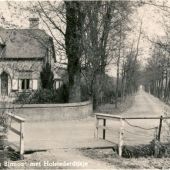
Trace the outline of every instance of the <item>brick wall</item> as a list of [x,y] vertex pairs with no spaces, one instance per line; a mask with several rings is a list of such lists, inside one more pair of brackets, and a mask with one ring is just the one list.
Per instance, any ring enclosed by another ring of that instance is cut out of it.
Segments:
[[75,103],[61,104],[27,104],[22,106],[20,105],[14,105],[14,110],[15,114],[22,117],[26,119],[26,121],[44,121],[63,120],[68,120],[79,119],[87,117],[93,113],[93,109],[91,100],[86,102]]

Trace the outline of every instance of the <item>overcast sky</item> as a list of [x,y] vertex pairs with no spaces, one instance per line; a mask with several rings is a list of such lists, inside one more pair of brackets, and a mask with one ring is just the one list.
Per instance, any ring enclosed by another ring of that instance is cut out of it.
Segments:
[[[134,33],[132,33],[131,37],[135,36],[134,37],[137,35],[132,35],[138,33],[140,22],[139,22],[142,18],[143,23],[142,25],[142,29],[144,33],[144,35],[147,35],[150,39],[155,38],[158,36],[163,36],[165,35],[163,27],[161,21],[162,23],[162,14],[161,10],[158,10],[158,8],[153,6],[147,5],[143,5],[142,7],[138,8],[137,12],[135,12],[135,13],[132,18],[133,18],[135,23],[136,27],[134,27]],[[19,17],[13,17],[16,11],[15,10],[11,11],[8,7],[7,2],[5,1],[0,0],[0,18],[3,16],[8,22],[17,24],[19,25],[23,28],[27,28],[29,27],[29,23],[28,20],[29,14],[27,14],[19,13]],[[148,58],[150,55],[150,49],[151,45],[146,38],[143,37],[140,42],[140,49],[141,47],[140,54],[140,58],[141,62],[145,62],[146,58]],[[115,69],[111,69],[110,72],[111,75],[113,75],[115,71],[113,70]],[[43,30],[43,26],[41,24],[40,26]],[[21,3],[20,1],[17,3]],[[108,67],[111,68],[112,66]]]

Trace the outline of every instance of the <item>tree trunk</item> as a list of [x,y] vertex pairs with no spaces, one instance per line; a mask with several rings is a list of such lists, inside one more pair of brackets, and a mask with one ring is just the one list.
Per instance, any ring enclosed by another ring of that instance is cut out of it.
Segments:
[[121,90],[121,99],[123,103],[125,100],[124,101],[125,97],[126,94],[125,94],[126,80],[126,74],[124,70],[122,72],[122,81],[121,85],[122,83]]
[[165,102],[167,102],[168,90],[168,82],[167,69],[166,70],[165,79],[165,83],[164,94],[164,98]]
[[117,75],[116,84],[116,88],[115,101],[115,108],[119,107],[117,106],[118,102],[118,98],[119,86],[119,60],[116,62],[118,62],[117,65]]
[[81,77],[81,75],[77,72],[76,74],[75,72],[74,79],[74,83],[72,86],[70,83],[69,88],[69,102],[80,102],[81,100],[81,89],[80,85],[81,87],[80,83],[81,79],[80,81]]
[[66,22],[67,22],[66,26],[65,41],[66,49],[66,53],[68,60],[68,68],[67,66],[69,81],[69,102],[80,102],[81,100],[81,91],[80,87],[81,73],[81,67],[80,60],[82,53],[82,34],[84,21],[85,17],[82,9],[83,3],[84,2],[74,1],[65,1],[66,9]]

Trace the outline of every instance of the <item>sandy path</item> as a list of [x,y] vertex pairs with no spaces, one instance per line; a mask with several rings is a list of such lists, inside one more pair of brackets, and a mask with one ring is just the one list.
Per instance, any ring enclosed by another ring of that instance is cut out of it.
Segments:
[[164,109],[165,105],[168,110],[170,108],[167,106],[162,102],[158,99],[142,90],[141,90],[136,94],[135,98],[135,101],[133,105],[129,110],[122,114],[125,116],[147,116],[145,117],[154,116],[159,116],[163,114]]

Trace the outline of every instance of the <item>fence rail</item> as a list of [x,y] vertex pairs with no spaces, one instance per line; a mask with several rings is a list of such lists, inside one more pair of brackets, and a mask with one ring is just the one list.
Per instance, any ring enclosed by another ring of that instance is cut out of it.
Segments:
[[[95,114],[99,120],[101,117],[101,119],[105,118],[116,119],[160,119],[160,116],[154,117],[124,117],[117,115],[107,114],[101,113],[97,113]],[[162,119],[170,119],[170,117],[167,116],[165,117],[162,116]]]
[[[156,138],[159,142],[160,141],[162,125],[162,120],[166,119],[170,119],[170,117],[166,116],[166,117],[161,116],[153,117],[124,117],[117,115],[105,114],[101,113],[97,113],[95,114],[96,118],[96,122],[95,124],[96,126],[95,135],[98,139],[99,133],[98,135],[99,129],[102,129],[102,139],[106,140],[106,130],[111,129],[110,127],[107,127],[107,120],[118,120],[120,122],[119,137],[119,141],[118,148],[119,146],[118,153],[119,151],[119,156],[122,156],[122,152],[123,142],[124,144],[123,139],[124,131],[127,131],[124,128],[124,126],[126,122],[129,123],[127,120],[142,119],[155,119],[160,120],[159,125],[157,127],[151,128],[144,128],[137,126],[132,125],[132,126],[140,128],[144,130],[148,130],[155,129],[156,133]],[[99,121],[102,120],[103,124],[104,125],[99,125]],[[112,129],[114,130],[113,127]]]
[[19,136],[20,136],[20,147],[19,145],[20,158],[23,159],[24,157],[24,127],[25,119],[22,118],[11,113],[7,113],[7,114],[11,119],[12,120],[13,120],[18,123],[20,124],[20,130],[16,129],[15,128],[11,126],[11,123],[9,129],[14,133]]

